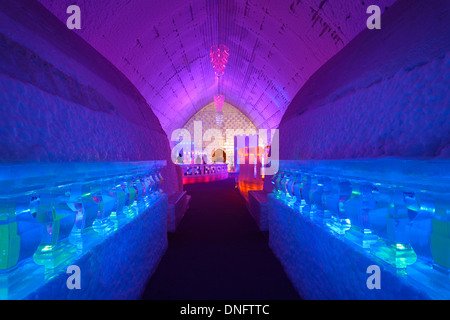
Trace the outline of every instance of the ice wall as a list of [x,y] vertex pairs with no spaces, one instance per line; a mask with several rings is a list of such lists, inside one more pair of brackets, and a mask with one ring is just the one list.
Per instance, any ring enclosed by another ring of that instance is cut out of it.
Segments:
[[342,50],[318,70],[298,93],[284,115],[280,125],[280,159],[321,159],[399,157],[417,158],[450,157],[450,65],[450,1],[420,1],[400,0],[382,15],[381,30],[364,30]]
[[[0,162],[42,161],[47,162],[76,161],[112,161],[169,160],[170,148],[167,137],[158,120],[142,96],[122,73],[76,34],[38,3],[33,1],[21,0],[17,1],[1,1],[0,7]],[[166,179],[165,188],[169,192],[179,187],[173,163],[169,161],[164,173]]]

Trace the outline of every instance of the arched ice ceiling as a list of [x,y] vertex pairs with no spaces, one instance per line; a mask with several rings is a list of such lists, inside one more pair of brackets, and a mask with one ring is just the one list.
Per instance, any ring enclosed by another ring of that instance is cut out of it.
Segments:
[[[175,128],[180,128],[198,111],[213,100],[213,95],[218,93],[225,94],[226,101],[238,107],[259,128],[276,128],[288,105],[305,82],[318,68],[341,49],[366,26],[367,6],[376,3],[383,11],[397,0],[374,0],[369,3],[353,0],[126,0],[38,0],[65,24],[69,15],[65,12],[69,5],[76,4],[81,8],[82,30],[74,30],[129,78],[147,101],[169,135]],[[224,76],[217,81],[209,57],[210,45],[222,43],[229,47],[230,55]]]

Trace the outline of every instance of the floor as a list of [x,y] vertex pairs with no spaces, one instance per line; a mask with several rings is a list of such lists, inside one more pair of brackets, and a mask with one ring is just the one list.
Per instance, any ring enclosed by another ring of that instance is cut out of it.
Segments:
[[199,184],[186,185],[185,188],[191,197],[189,208],[175,233],[169,233],[169,246],[158,267],[148,283],[142,299],[165,300],[296,300],[300,298],[268,245],[268,234],[259,230],[245,206],[245,201],[235,187],[234,177],[226,180]]

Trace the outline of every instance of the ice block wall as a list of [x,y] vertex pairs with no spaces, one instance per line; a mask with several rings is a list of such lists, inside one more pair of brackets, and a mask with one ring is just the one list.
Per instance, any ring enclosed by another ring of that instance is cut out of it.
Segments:
[[446,158],[450,157],[450,63],[450,3],[446,1],[418,1],[400,0],[388,9],[381,17],[381,30],[364,30],[341,51],[320,68],[297,94],[287,110],[280,124],[280,159],[319,159],[374,158],[390,156],[414,158],[435,157]]
[[[21,0],[19,1],[1,1],[0,6],[0,134],[1,145],[0,162],[11,162],[127,161],[166,160],[170,158],[170,148],[167,137],[154,113],[134,86],[108,61],[77,35],[76,30],[72,31],[37,2]],[[164,188],[169,192],[180,188],[173,164],[170,160],[163,173],[166,179]]]
[[[364,30],[342,50],[319,69],[298,93],[284,115],[279,127],[280,137],[280,158],[284,160],[315,159],[364,159],[407,158],[412,160],[450,158],[450,95],[448,89],[450,81],[450,3],[446,1],[409,1],[399,0],[381,16],[381,30]],[[380,290],[368,290],[366,268],[370,263],[381,264],[377,261],[368,262],[366,255],[356,251],[348,252],[336,238],[331,239],[314,225],[303,219],[298,213],[273,201],[269,214],[269,232],[271,239],[271,246],[303,298],[310,299],[414,299],[440,298],[429,294],[427,290],[417,291],[410,276],[405,278],[393,277],[383,270],[383,285]],[[420,224],[417,240],[420,244],[415,246],[418,252],[421,244],[430,241],[430,225]],[[435,233],[440,222],[433,221]]]

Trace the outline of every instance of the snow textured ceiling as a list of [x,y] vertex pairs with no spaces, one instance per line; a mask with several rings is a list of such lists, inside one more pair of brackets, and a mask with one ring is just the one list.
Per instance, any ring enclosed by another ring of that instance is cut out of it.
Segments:
[[[160,1],[136,0],[38,0],[65,24],[69,16],[66,12],[68,6],[75,4],[81,8],[81,30],[73,30],[118,68],[136,86],[153,110],[167,134],[182,126],[199,110],[213,101],[213,94],[224,94],[227,102],[237,107],[259,128],[273,128],[277,127],[285,111],[298,91],[316,70],[346,45],[361,31],[366,28],[367,8],[370,4],[377,4],[384,13],[396,0],[375,0],[370,3],[353,0],[166,0]],[[221,42],[229,47],[230,55],[224,76],[217,81],[209,57],[210,46]]]

